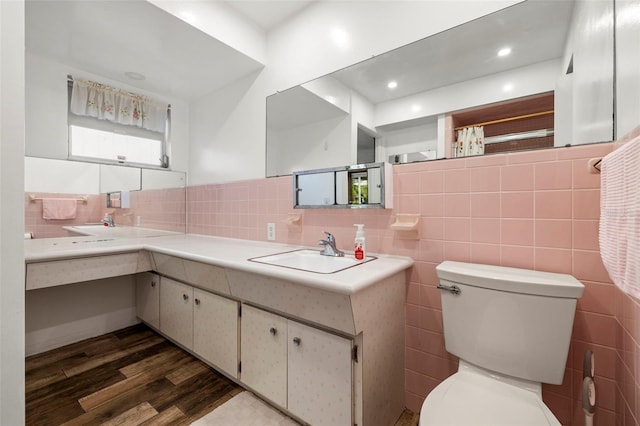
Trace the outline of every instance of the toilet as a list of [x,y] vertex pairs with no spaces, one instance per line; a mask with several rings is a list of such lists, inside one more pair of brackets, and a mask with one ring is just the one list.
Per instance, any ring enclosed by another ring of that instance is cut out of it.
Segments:
[[584,287],[578,280],[569,275],[487,265],[445,261],[436,267],[441,295],[444,334],[446,350],[459,358],[459,370],[431,391],[422,405],[419,426],[468,426],[561,425],[542,400],[541,383],[561,384],[564,375],[577,299],[582,295]]

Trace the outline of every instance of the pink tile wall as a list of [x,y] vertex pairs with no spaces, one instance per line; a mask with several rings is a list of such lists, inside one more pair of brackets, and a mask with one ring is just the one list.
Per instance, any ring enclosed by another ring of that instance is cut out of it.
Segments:
[[[315,246],[324,229],[335,234],[340,249],[351,250],[355,223],[365,223],[368,252],[411,256],[416,262],[408,276],[406,312],[406,354],[405,395],[407,408],[417,412],[427,394],[445,378],[457,370],[457,360],[444,350],[440,299],[434,266],[446,259],[518,267],[573,274],[585,284],[585,293],[578,303],[571,346],[564,383],[560,386],[544,385],[544,399],[563,425],[583,425],[581,405],[582,359],[587,348],[596,353],[596,385],[599,391],[596,425],[614,425],[619,412],[618,420],[628,421],[640,407],[639,375],[634,367],[640,358],[637,342],[640,327],[622,328],[616,314],[616,291],[601,262],[598,250],[599,175],[588,173],[587,159],[606,155],[614,144],[595,145],[408,164],[394,167],[394,209],[348,210],[293,210],[291,177],[273,178],[188,188],[188,232],[266,241],[266,223],[276,223],[277,242]],[[400,240],[390,228],[397,213],[421,214],[419,240]],[[290,214],[302,215],[302,226],[287,226],[286,221]],[[633,313],[637,316],[626,323],[637,323],[638,306],[635,302]],[[629,351],[621,353],[619,340],[625,341]]]
[[136,191],[131,192],[131,208],[125,209],[106,209],[106,195],[88,195],[88,202],[78,202],[76,219],[70,220],[42,220],[42,201],[31,201],[29,196],[33,194],[37,197],[54,198],[83,198],[86,194],[69,194],[25,193],[25,232],[32,232],[35,238],[67,237],[71,235],[62,227],[100,222],[106,211],[113,215],[116,225],[123,225],[134,226],[136,217],[140,216],[140,226],[145,227],[180,232],[185,232],[186,226],[186,192],[185,188]]
[[38,198],[83,198],[86,194],[34,193],[25,193],[24,203],[25,211],[25,233],[32,232],[35,238],[65,237],[71,235],[62,227],[67,226],[80,225],[100,221],[104,212],[103,207],[106,203],[105,195],[91,195],[87,196],[87,202],[78,202],[77,207],[77,215],[75,219],[67,220],[46,220],[42,218],[42,200],[30,201],[30,194]]
[[116,224],[135,226],[137,217],[140,217],[139,226],[147,228],[159,229],[178,232],[185,232],[186,228],[186,188],[171,188],[169,189],[162,189],[135,191],[131,192],[131,208],[127,209],[114,209]]

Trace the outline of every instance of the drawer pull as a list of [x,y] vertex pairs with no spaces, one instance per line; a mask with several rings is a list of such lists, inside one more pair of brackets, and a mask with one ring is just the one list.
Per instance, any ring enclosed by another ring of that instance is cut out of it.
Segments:
[[188,300],[188,296],[187,294],[183,294],[183,300],[186,301]]
[[295,337],[293,338],[293,342],[296,346],[300,346],[301,342],[301,339],[299,337]]
[[200,299],[196,298],[195,297],[194,301],[196,305],[200,305]]
[[269,331],[272,336],[276,336],[277,334],[277,329],[275,327],[271,327]]
[[156,282],[154,281],[151,282],[151,287],[154,288],[156,287]]

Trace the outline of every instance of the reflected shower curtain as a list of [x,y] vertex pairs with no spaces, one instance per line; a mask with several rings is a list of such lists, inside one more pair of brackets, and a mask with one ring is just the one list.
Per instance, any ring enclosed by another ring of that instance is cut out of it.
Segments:
[[454,157],[462,157],[478,155],[484,155],[484,131],[482,126],[476,127],[466,127],[458,131],[458,135]]

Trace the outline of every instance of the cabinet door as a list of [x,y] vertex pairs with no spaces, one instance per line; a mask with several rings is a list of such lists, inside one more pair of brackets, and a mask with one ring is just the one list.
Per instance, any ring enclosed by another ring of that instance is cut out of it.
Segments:
[[153,327],[159,330],[159,282],[160,278],[158,275],[151,273],[141,273],[136,275],[136,310],[138,318]]
[[290,320],[288,326],[288,410],[313,425],[352,425],[352,362],[351,357],[352,341]]
[[188,349],[192,349],[193,345],[193,287],[164,277],[162,277],[160,285],[160,330],[168,336]]
[[243,304],[241,322],[241,358],[242,362],[241,381],[256,391],[285,409],[287,407],[287,319]]
[[194,322],[193,349],[195,353],[233,377],[237,379],[238,361],[238,302],[197,289],[194,289]]

